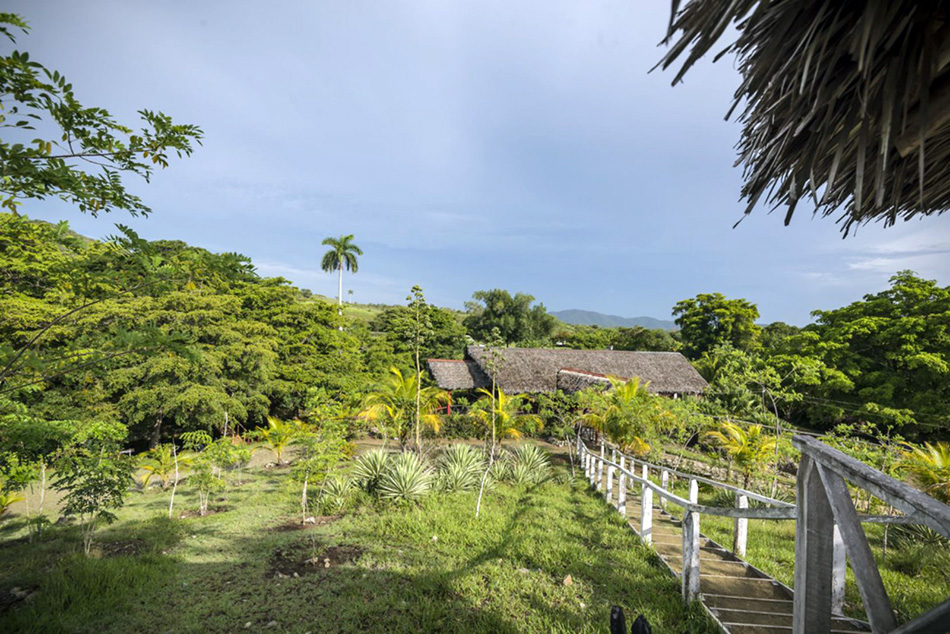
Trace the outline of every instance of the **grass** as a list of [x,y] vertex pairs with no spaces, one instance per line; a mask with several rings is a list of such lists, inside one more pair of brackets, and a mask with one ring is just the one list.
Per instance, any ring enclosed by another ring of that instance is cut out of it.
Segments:
[[[219,632],[268,630],[294,632],[604,632],[607,628],[611,604],[623,606],[629,618],[643,612],[657,632],[712,632],[716,630],[696,606],[684,609],[677,581],[667,574],[615,513],[579,478],[572,482],[565,467],[557,467],[558,481],[532,487],[498,486],[487,494],[479,521],[473,519],[474,493],[432,494],[420,504],[400,507],[366,501],[339,519],[299,530],[293,496],[286,487],[287,469],[250,469],[234,476],[245,482],[211,504],[228,510],[202,518],[166,519],[167,493],[133,493],[118,522],[99,533],[95,557],[82,557],[76,527],[56,527],[42,542],[25,542],[22,521],[13,517],[0,526],[0,593],[15,587],[36,593],[6,610],[0,600],[0,631],[49,632]],[[197,509],[197,498],[183,486],[176,509]]]

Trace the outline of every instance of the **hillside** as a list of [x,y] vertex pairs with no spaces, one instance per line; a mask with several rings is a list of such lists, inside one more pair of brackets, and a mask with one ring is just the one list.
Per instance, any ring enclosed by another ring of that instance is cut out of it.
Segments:
[[595,325],[603,327],[630,327],[639,326],[652,329],[676,330],[675,322],[646,316],[634,317],[630,318],[605,314],[593,311],[574,309],[559,311],[553,311],[549,313],[567,324],[582,325]]

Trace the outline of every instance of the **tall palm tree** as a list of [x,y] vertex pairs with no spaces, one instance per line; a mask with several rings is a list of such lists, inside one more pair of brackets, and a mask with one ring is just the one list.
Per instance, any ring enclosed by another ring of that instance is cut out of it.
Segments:
[[412,418],[416,408],[418,393],[419,422],[437,432],[441,427],[441,417],[437,412],[439,408],[449,403],[451,399],[450,393],[434,387],[423,388],[417,391],[417,376],[412,373],[404,373],[396,367],[391,367],[387,377],[374,392],[370,393],[363,402],[362,416],[378,424],[385,437],[395,436],[404,447],[411,429]]
[[747,489],[752,476],[768,459],[775,446],[776,440],[766,435],[761,425],[750,425],[747,430],[732,422],[724,422],[719,430],[707,432],[704,437],[716,445],[725,452],[729,459],[729,470],[734,462],[743,474],[743,487]]
[[337,238],[329,237],[323,240],[321,244],[332,247],[324,255],[320,265],[324,272],[338,271],[339,279],[338,304],[342,308],[342,275],[344,267],[355,274],[358,270],[358,264],[357,255],[363,256],[362,250],[352,242],[354,236],[350,234]]
[[945,503],[950,503],[950,444],[941,441],[935,444],[924,443],[923,447],[908,444],[897,469],[909,473],[916,482],[922,487],[924,492]]

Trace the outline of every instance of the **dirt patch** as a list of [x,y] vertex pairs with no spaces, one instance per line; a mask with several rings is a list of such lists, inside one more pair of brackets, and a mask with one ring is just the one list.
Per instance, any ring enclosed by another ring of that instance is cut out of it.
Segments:
[[146,545],[145,541],[141,539],[126,540],[100,543],[95,545],[96,550],[100,557],[104,558],[120,556],[132,556],[140,554],[144,549]]
[[333,523],[340,519],[343,515],[332,515],[328,516],[321,516],[309,518],[305,524],[298,521],[291,521],[271,527],[269,530],[280,532],[289,532],[323,526]]
[[212,515],[229,511],[231,507],[223,506],[217,507],[210,507],[204,516],[200,515],[199,510],[192,510],[184,511],[179,514],[179,519],[191,518],[208,517]]
[[31,600],[37,591],[37,587],[26,588],[14,587],[9,589],[0,589],[0,613],[15,607],[24,602]]
[[313,544],[309,539],[276,549],[270,560],[270,567],[265,576],[274,578],[295,577],[324,573],[338,566],[357,561],[362,554],[363,549],[355,545],[347,544],[328,546],[319,543]]

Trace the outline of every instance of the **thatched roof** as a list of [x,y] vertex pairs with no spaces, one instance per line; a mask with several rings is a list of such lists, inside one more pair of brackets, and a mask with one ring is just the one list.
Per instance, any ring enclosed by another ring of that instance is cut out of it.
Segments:
[[785,207],[787,225],[800,198],[812,198],[820,215],[842,214],[839,221],[845,234],[856,224],[882,220],[886,226],[920,215],[942,214],[950,205],[950,2],[899,0],[836,1],[826,0],[687,0],[680,11],[680,0],[674,0],[667,41],[673,44],[661,63],[664,69],[681,59],[683,65],[673,81],[677,83],[694,62],[707,53],[734,23],[739,35],[718,54],[735,53],[742,80],[729,115],[742,103],[743,134],[737,147],[746,178],[741,196],[748,202],[747,214],[761,200],[773,208]]
[[557,389],[566,393],[571,393],[594,387],[608,388],[611,384],[610,378],[606,375],[597,373],[585,372],[573,369],[566,368],[558,371],[556,382]]
[[484,373],[476,362],[471,360],[460,360],[428,359],[427,364],[432,375],[437,384],[443,389],[452,390],[474,389],[481,387],[489,387],[491,383],[490,378]]
[[[596,382],[603,383],[607,375],[625,379],[639,377],[648,384],[649,391],[664,394],[699,394],[708,384],[681,354],[673,352],[515,348],[496,348],[501,358],[496,378],[499,385],[507,393],[553,392],[560,387],[572,390],[582,383],[586,386]],[[486,370],[489,354],[483,346],[470,346],[465,353],[471,363],[476,363],[486,383],[490,383],[490,376]],[[463,371],[460,366],[452,375],[447,372],[444,385],[437,374],[446,367],[437,363],[433,374],[440,386],[446,389],[460,389],[449,386],[463,383]],[[591,380],[599,374],[599,381]],[[457,366],[462,362],[454,362]]]

